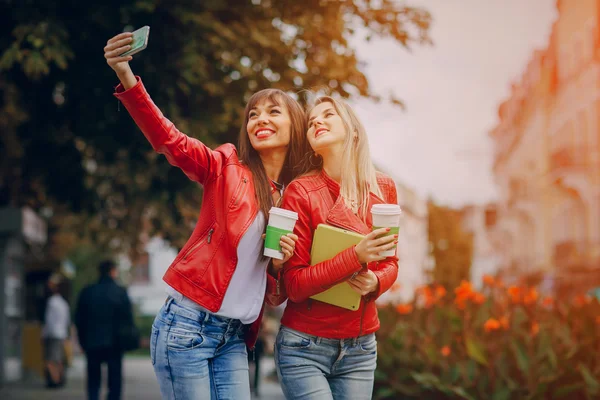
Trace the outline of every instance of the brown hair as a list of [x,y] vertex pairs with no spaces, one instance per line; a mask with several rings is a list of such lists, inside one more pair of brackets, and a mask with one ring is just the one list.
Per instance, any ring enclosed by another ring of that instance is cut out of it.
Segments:
[[253,176],[257,202],[261,211],[268,219],[268,212],[273,204],[270,182],[258,153],[252,146],[249,139],[247,129],[250,110],[260,103],[270,101],[279,106],[285,107],[289,115],[291,123],[290,130],[290,139],[286,156],[278,182],[286,186],[295,178],[305,172],[304,157],[311,151],[306,136],[306,120],[303,108],[289,95],[278,89],[265,89],[256,93],[249,99],[244,112],[244,121],[241,128],[238,143],[239,158],[250,170]]

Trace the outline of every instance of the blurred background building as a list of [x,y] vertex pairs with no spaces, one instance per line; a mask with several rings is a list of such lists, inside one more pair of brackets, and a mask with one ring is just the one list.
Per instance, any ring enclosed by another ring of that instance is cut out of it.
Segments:
[[520,80],[513,84],[511,96],[498,107],[499,123],[490,133],[494,142],[495,154],[493,170],[499,189],[500,196],[497,206],[497,221],[483,234],[496,244],[496,255],[499,259],[499,272],[509,278],[530,275],[548,283],[547,288],[558,292],[576,287],[600,285],[600,38],[598,27],[600,3],[592,0],[575,1],[558,1],[559,19],[554,23],[548,47],[534,53]]

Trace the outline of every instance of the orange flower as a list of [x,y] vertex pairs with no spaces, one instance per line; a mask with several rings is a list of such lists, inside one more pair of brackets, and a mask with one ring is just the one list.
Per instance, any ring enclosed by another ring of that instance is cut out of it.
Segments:
[[400,291],[401,285],[397,282],[393,284],[390,289],[391,292],[397,292],[399,289]]
[[446,290],[443,286],[439,285],[438,285],[435,290],[435,296],[438,300],[442,298],[446,295],[447,291]]
[[396,310],[399,314],[404,315],[410,314],[413,310],[413,308],[412,304],[400,304],[396,306]]
[[466,308],[466,299],[457,297],[454,301],[454,302],[458,309],[463,310]]
[[546,307],[552,307],[554,304],[554,299],[551,297],[547,296],[542,300],[542,304]]
[[538,297],[538,293],[536,289],[534,288],[530,288],[528,292],[524,297],[523,300],[524,304],[529,305],[533,304],[537,301]]
[[446,345],[441,348],[440,353],[443,355],[441,356],[447,357],[451,354],[451,350],[449,346]]
[[479,305],[484,303],[485,301],[485,297],[482,293],[476,292],[475,291],[472,295],[472,302]]
[[537,322],[533,322],[531,328],[531,332],[532,336],[536,336],[538,334],[539,330],[539,323]]
[[457,297],[469,297],[472,292],[472,287],[470,282],[463,280],[460,285],[460,286],[455,289],[455,293]]
[[431,287],[428,286],[423,289],[424,301],[424,306],[425,308],[429,308],[435,304],[436,299],[434,295],[434,293]]
[[519,303],[521,299],[521,288],[514,286],[512,286],[508,288],[508,293],[511,298],[511,301],[515,304]]
[[508,330],[510,322],[508,317],[506,316],[502,316],[499,321],[501,325],[504,330]]
[[574,304],[579,307],[582,307],[587,304],[590,303],[591,300],[589,296],[583,295],[577,295],[574,300]]
[[494,287],[496,283],[494,277],[493,277],[490,275],[484,275],[482,280],[483,280],[484,285],[488,286],[489,287]]
[[485,332],[489,332],[494,331],[500,329],[501,325],[499,321],[493,318],[490,318],[485,322],[484,327]]

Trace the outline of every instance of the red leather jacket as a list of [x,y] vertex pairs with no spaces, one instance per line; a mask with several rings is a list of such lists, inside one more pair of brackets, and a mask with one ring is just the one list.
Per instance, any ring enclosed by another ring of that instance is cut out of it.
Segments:
[[[353,247],[346,250],[331,259],[312,266],[310,264],[310,253],[313,235],[318,224],[323,223],[367,235],[372,229],[372,220],[369,212],[366,224],[347,207],[339,194],[340,186],[323,171],[317,174],[298,178],[288,185],[281,207],[296,211],[300,215],[295,227],[295,233],[299,236],[293,256],[284,266],[284,282],[289,299],[281,323],[287,327],[313,335],[327,338],[340,339],[356,337],[374,332],[380,328],[375,300],[392,286],[398,275],[398,258],[394,256],[379,262],[369,263],[367,267],[374,272],[379,280],[379,291],[363,297],[360,308],[355,312],[308,298],[347,279],[363,268]],[[378,174],[378,182],[384,199],[371,194],[369,208],[374,204],[383,203],[397,204],[397,192],[393,180],[383,174]]]
[[[198,221],[192,234],[164,275],[164,281],[181,293],[212,312],[220,310],[225,293],[237,264],[237,247],[241,238],[253,221],[259,211],[255,198],[255,190],[251,171],[239,161],[234,145],[226,144],[212,150],[196,139],[183,134],[161,112],[151,99],[138,76],[138,85],[125,91],[122,85],[117,86],[115,95],[124,105],[155,151],[166,156],[169,163],[180,168],[190,179],[204,185],[203,198]],[[285,299],[285,295],[279,294],[278,281],[267,273],[267,287],[265,299],[270,305],[280,305]],[[262,310],[259,318],[247,330],[246,341],[250,348],[254,346],[262,317]]]

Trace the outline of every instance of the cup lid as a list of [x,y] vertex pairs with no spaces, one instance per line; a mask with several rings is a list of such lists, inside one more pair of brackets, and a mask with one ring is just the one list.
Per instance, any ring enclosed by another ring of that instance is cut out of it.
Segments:
[[371,209],[371,212],[375,214],[384,215],[396,215],[401,214],[401,209],[399,205],[395,204],[374,204]]
[[298,219],[298,215],[296,212],[276,207],[271,207],[270,211],[269,209],[269,214],[273,214],[277,215],[296,220]]

